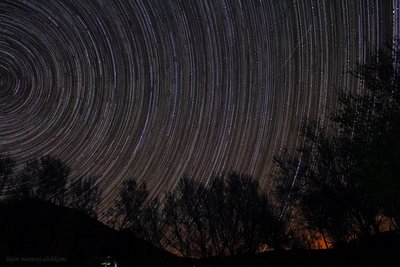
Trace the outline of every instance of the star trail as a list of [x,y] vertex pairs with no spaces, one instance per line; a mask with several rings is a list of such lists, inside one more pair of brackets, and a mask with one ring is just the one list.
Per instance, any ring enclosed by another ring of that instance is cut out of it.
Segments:
[[118,185],[130,176],[140,182],[147,181],[152,196],[174,187],[180,177],[187,174],[205,182],[214,174],[234,170],[252,175],[267,187],[269,174],[273,171],[272,158],[284,147],[293,147],[301,141],[298,131],[300,120],[306,117],[324,120],[337,104],[336,93],[339,88],[355,91],[363,90],[362,85],[347,72],[357,62],[363,62],[370,52],[393,39],[399,31],[399,1],[338,0],[334,1],[309,0],[295,1],[219,0],[168,1],[162,0],[97,0],[80,1],[68,0],[0,0],[0,153],[5,153],[22,163],[46,154],[59,157],[72,168],[72,179],[97,174],[106,204],[113,199]]

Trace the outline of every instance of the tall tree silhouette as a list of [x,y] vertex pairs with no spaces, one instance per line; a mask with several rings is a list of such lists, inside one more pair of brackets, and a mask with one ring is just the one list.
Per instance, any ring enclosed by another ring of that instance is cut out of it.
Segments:
[[162,247],[162,237],[163,239],[162,232],[164,226],[163,221],[161,215],[161,205],[158,197],[156,197],[149,201],[146,205],[142,213],[142,224],[143,238],[146,240],[159,247]]
[[215,256],[221,256],[225,254],[225,250],[227,249],[230,238],[231,237],[229,229],[227,226],[230,220],[230,211],[226,207],[226,185],[223,176],[216,176],[211,179],[212,183],[207,187],[208,189],[205,200],[206,202],[206,213],[208,225],[209,234],[211,242],[210,245]]
[[335,116],[335,122],[340,124],[343,135],[352,141],[348,144],[352,150],[357,151],[359,155],[366,155],[362,160],[358,157],[360,169],[358,175],[364,177],[364,187],[377,202],[384,214],[394,219],[394,225],[399,229],[400,219],[400,177],[400,70],[400,40],[398,40],[394,49],[382,50],[370,57],[366,64],[361,64],[352,72],[363,81],[369,93],[362,95],[343,95],[344,109]]
[[192,224],[191,218],[186,215],[180,201],[178,192],[174,191],[172,192],[168,192],[165,198],[164,205],[162,212],[163,220],[164,221],[163,236],[166,242],[168,247],[172,248],[179,252],[183,257],[188,257],[192,256],[193,250],[193,246],[192,231],[194,228]]
[[178,191],[180,196],[178,200],[178,205],[180,208],[183,215],[190,219],[190,227],[186,230],[190,231],[190,233],[193,243],[194,248],[192,249],[199,251],[201,256],[204,257],[208,256],[207,247],[207,226],[205,214],[204,196],[205,190],[204,186],[200,183],[199,183],[188,177],[183,177],[179,182],[178,187]]
[[278,194],[283,203],[283,211],[290,205],[300,209],[304,218],[323,235],[327,233],[334,242],[345,242],[353,238],[364,238],[380,231],[382,214],[394,220],[393,226],[398,226],[400,187],[400,120],[399,73],[400,55],[398,50],[382,51],[373,56],[364,64],[359,65],[352,73],[361,79],[366,89],[363,94],[339,93],[340,108],[332,115],[333,130],[322,129],[317,122],[307,126],[303,131],[306,143],[291,155],[284,153],[274,159],[280,170],[278,176]]
[[227,246],[231,254],[254,252],[259,248],[260,244],[265,244],[272,248],[279,246],[275,236],[282,237],[278,221],[274,210],[270,204],[265,193],[263,193],[257,181],[250,176],[232,172],[228,174],[226,184],[226,194],[227,224],[226,226],[229,230]]
[[146,204],[146,200],[149,194],[145,183],[138,185],[134,179],[130,179],[123,182],[120,188],[119,195],[112,208],[111,211],[117,223],[117,227],[121,230],[128,230],[133,232],[140,237],[143,233],[143,216]]
[[158,197],[149,200],[149,194],[146,183],[139,185],[137,183],[133,178],[125,181],[120,185],[119,194],[114,202],[104,215],[108,221],[107,222],[111,227],[130,232],[138,237],[146,240],[160,247],[162,246],[162,236],[163,220],[161,217],[161,206]]

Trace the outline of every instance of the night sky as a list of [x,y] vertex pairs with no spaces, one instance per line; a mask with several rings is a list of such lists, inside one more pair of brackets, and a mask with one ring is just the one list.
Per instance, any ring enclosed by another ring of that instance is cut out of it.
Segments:
[[363,86],[347,72],[358,61],[363,62],[368,54],[392,38],[399,29],[399,1],[335,0],[261,0],[191,0],[154,0],[148,1],[118,0],[0,0],[0,151],[14,158],[20,163],[48,154],[58,157],[72,168],[72,181],[82,176],[98,175],[106,205],[114,196],[118,185],[125,179],[131,177],[140,182],[146,180],[152,195],[171,189],[185,173],[205,182],[214,174],[232,170],[252,175],[267,187],[273,170],[272,159],[284,146],[291,148],[301,141],[298,132],[299,121],[304,117],[318,118],[325,122],[330,112],[337,104],[336,94],[338,89],[361,91]]

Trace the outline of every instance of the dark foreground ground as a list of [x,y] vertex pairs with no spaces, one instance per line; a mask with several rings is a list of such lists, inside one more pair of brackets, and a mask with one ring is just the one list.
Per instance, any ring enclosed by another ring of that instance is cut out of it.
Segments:
[[208,266],[206,267],[221,266],[231,267],[240,266],[268,266],[272,267],[277,266],[281,267],[302,266],[339,266],[399,266],[400,254],[399,256],[400,249],[379,250],[369,249],[361,249],[357,250],[329,250],[301,251],[291,251],[269,252],[262,254],[250,256],[244,256],[235,258],[231,258],[208,260],[203,262],[195,266]]
[[391,266],[399,266],[400,258],[399,234],[384,235],[361,245],[333,250],[320,250],[306,251],[302,250],[282,251],[273,251],[262,254],[200,260],[189,260],[177,257],[129,234],[113,230],[86,215],[75,210],[38,201],[14,203],[0,206],[0,266],[102,266],[101,262],[108,256],[112,257],[110,261],[114,260],[118,263],[118,267],[131,266],[171,266],[181,267],[248,266]]

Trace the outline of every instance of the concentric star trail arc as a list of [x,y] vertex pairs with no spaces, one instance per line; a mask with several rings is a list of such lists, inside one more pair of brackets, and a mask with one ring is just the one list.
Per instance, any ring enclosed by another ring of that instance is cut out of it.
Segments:
[[147,182],[152,196],[158,195],[175,186],[180,177],[187,174],[201,181],[208,181],[212,175],[231,170],[251,174],[267,188],[270,182],[269,175],[273,171],[272,158],[284,147],[292,148],[301,141],[297,129],[302,118],[325,118],[336,105],[336,87],[351,90],[363,90],[358,81],[347,72],[357,61],[363,61],[370,52],[386,42],[390,42],[399,29],[398,1],[339,0],[335,1],[313,0],[296,1],[204,0],[136,0],[86,0],[1,0],[0,6],[0,153],[5,153],[22,163],[47,154],[60,158],[72,168],[71,180],[87,175],[99,176],[104,208],[114,199],[119,183],[130,177]]

